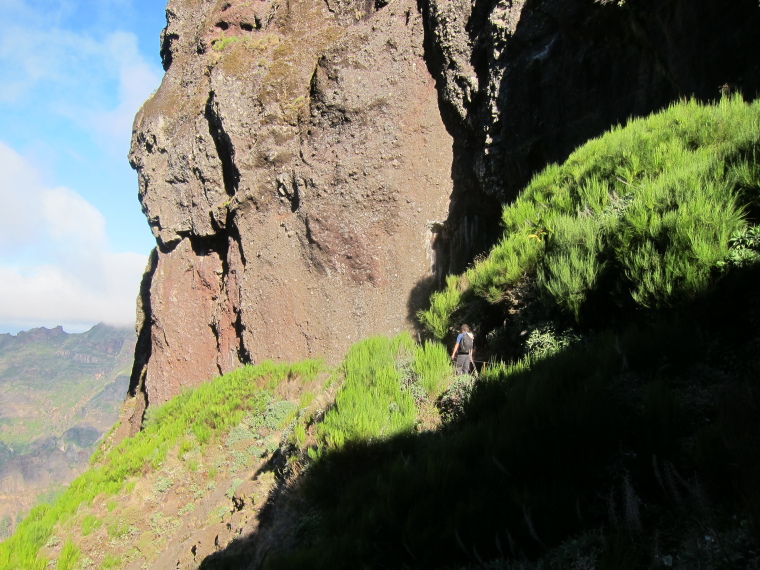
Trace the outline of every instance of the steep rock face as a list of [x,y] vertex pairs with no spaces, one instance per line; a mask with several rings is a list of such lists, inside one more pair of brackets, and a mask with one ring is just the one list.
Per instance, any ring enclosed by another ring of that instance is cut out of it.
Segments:
[[498,238],[500,209],[547,162],[563,160],[578,144],[633,115],[645,115],[683,96],[715,99],[723,88],[754,97],[760,86],[760,8],[755,0],[630,0],[618,2],[586,0],[288,0],[169,0],[161,50],[166,72],[162,86],[137,115],[130,161],[139,173],[140,198],[158,243],[142,287],[140,333],[131,390],[154,404],[242,362],[322,356],[333,362],[359,337],[411,327],[411,315],[444,274],[460,271]]
[[137,115],[130,161],[139,172],[140,198],[158,243],[141,296],[141,341],[131,389],[145,394],[149,403],[162,402],[178,392],[181,385],[193,385],[250,361],[321,356],[336,362],[350,343],[368,334],[389,333],[410,326],[410,317],[426,296],[435,270],[434,243],[437,229],[445,219],[451,191],[452,142],[439,115],[436,86],[424,63],[422,19],[414,1],[396,1],[381,9],[381,3],[296,1],[216,2],[170,0],[162,53],[167,72],[161,87]]
[[551,162],[562,162],[578,145],[633,116],[643,116],[685,96],[714,101],[724,92],[738,90],[751,99],[760,92],[760,6],[753,0],[740,0],[729,3],[710,0],[427,0],[421,2],[427,33],[426,51],[430,69],[439,82],[442,115],[455,140],[452,171],[455,187],[447,222],[449,271],[460,273],[475,254],[490,246],[498,236],[499,204],[511,201],[536,171]]

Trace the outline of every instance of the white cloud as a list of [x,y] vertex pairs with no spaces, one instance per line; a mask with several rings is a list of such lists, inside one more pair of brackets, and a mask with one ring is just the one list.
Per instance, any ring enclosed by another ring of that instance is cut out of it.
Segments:
[[34,196],[39,194],[41,187],[37,173],[30,169],[23,158],[1,142],[0,144],[0,200],[0,256],[8,253],[5,246],[10,245],[13,249],[18,245],[27,244],[36,239],[36,225],[35,218],[39,219],[39,212],[36,205],[29,202],[28,196]]
[[133,34],[117,32],[106,38],[105,46],[118,72],[118,104],[113,108],[104,111],[84,113],[95,131],[111,140],[128,142],[134,117],[141,105],[159,85],[162,73],[146,62],[139,52],[136,38]]
[[112,252],[107,242],[103,215],[73,190],[66,188],[45,188],[34,168],[14,150],[0,142],[0,198],[3,204],[13,204],[12,208],[0,208],[0,292],[0,323],[19,323],[29,327],[52,324],[94,324],[101,321],[113,324],[133,324],[135,319],[135,304],[140,282],[147,260],[144,255],[131,252]]
[[[147,61],[139,51],[137,36],[131,32],[117,30],[97,37],[88,32],[57,27],[60,18],[52,14],[32,9],[29,4],[12,0],[0,0],[0,103],[15,106],[33,104],[48,112],[62,116],[88,131],[112,150],[125,154],[131,131],[132,119],[143,102],[159,84],[163,73],[158,65]],[[66,13],[66,2],[57,2],[52,9]]]

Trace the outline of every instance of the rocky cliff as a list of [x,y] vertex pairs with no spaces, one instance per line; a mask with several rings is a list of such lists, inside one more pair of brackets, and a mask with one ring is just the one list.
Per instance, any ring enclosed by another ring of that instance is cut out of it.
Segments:
[[166,72],[162,85],[136,116],[130,160],[139,177],[139,197],[157,242],[140,291],[136,360],[131,382],[138,419],[145,405],[163,402],[185,385],[195,385],[246,362],[315,356],[336,362],[349,344],[364,336],[414,327],[414,313],[447,273],[460,270],[498,237],[500,209],[540,166],[565,158],[578,144],[633,115],[643,115],[681,97],[717,98],[722,88],[754,97],[760,86],[760,8],[755,0],[622,0],[618,2],[582,0],[169,0],[160,50]]

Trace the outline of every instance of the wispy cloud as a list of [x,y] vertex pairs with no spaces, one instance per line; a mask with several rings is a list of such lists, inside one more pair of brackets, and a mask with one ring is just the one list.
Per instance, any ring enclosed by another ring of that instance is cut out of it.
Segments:
[[113,108],[91,112],[82,108],[81,115],[89,122],[91,127],[102,139],[115,141],[128,141],[131,134],[131,129],[135,114],[142,104],[159,85],[161,77],[160,72],[144,60],[139,53],[135,35],[126,33],[118,32],[107,37],[104,47],[109,51],[109,56],[118,72],[118,102]]
[[63,324],[69,328],[80,329],[101,321],[116,324],[133,324],[135,317],[135,303],[141,277],[147,258],[137,253],[112,251],[107,241],[105,222],[99,211],[70,188],[46,188],[32,165],[6,144],[0,143],[0,195],[0,203],[11,205],[0,210],[0,322],[28,326]]
[[[147,61],[139,51],[137,37],[133,32],[116,30],[98,34],[90,27],[75,30],[62,25],[73,9],[71,2],[22,2],[18,0],[1,0],[0,5],[0,104],[22,107],[36,106],[42,112],[47,112],[67,118],[106,144],[117,143],[119,152],[124,152],[131,132],[131,121],[140,105],[160,83],[162,71],[156,63]],[[127,5],[124,0],[109,3]]]
[[[141,41],[147,50],[152,35],[157,40],[163,14],[162,5],[153,6],[153,0],[0,0],[0,331],[61,324],[69,330],[81,329],[100,321],[118,324],[133,323],[140,279],[147,260],[144,252],[152,240],[136,200],[136,182],[126,163],[132,120],[140,105],[160,83],[162,72],[156,53],[152,59],[140,51]],[[120,252],[108,245],[117,240]],[[158,50],[155,42],[148,48]]]

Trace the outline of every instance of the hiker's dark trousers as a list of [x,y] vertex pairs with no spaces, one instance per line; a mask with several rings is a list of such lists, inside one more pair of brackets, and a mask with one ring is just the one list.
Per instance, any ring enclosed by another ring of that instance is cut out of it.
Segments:
[[456,374],[459,375],[469,373],[471,364],[470,361],[470,354],[466,353],[462,354],[461,353],[457,355],[456,362]]

